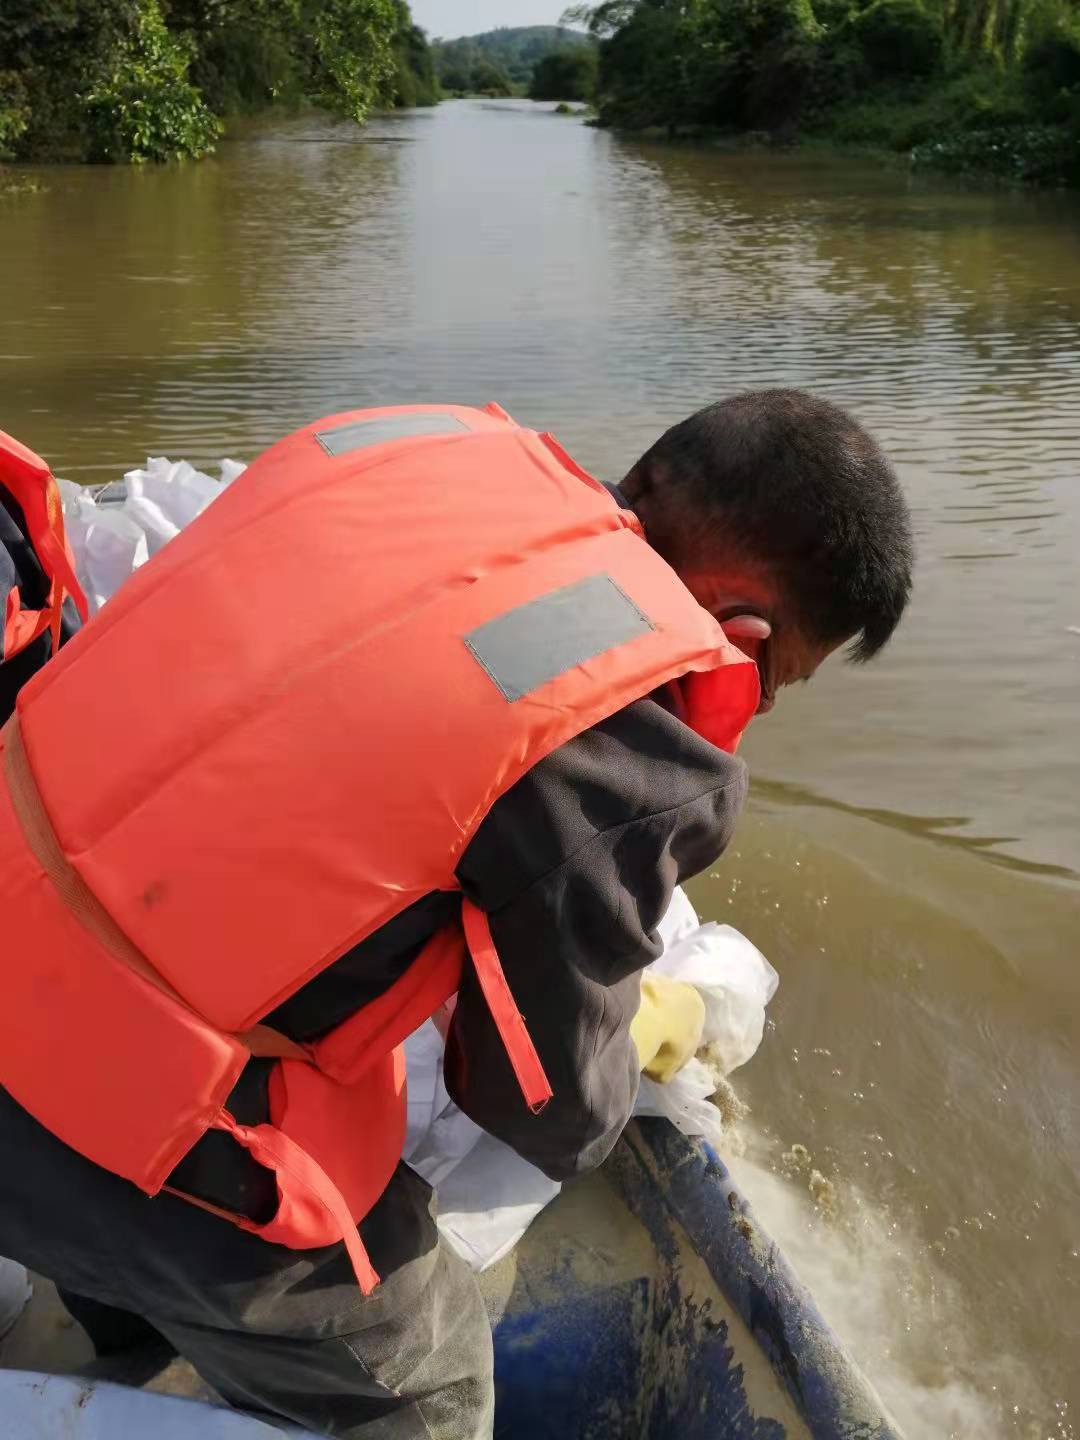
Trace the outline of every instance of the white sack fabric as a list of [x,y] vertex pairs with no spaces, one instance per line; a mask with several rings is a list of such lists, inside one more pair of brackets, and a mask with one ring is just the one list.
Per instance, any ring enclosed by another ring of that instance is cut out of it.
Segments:
[[206,508],[246,467],[235,460],[221,460],[218,481],[194,468],[187,461],[173,462],[161,457],[148,459],[145,468],[128,472],[121,481],[102,487],[83,487],[62,479],[58,482],[63,502],[65,524],[78,578],[86,595],[90,613],[94,615],[130,575]]

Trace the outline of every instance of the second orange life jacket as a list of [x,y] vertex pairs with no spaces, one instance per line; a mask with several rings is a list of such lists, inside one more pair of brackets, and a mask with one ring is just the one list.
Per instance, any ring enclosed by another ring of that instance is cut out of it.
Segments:
[[49,585],[46,603],[38,609],[26,609],[18,587],[7,592],[0,621],[0,664],[10,660],[48,630],[52,634],[52,653],[59,651],[63,604],[66,596],[71,597],[83,621],[87,619],[87,606],[65,538],[62,504],[57,484],[46,462],[16,439],[0,431],[0,500],[6,491],[20,509],[28,538]]

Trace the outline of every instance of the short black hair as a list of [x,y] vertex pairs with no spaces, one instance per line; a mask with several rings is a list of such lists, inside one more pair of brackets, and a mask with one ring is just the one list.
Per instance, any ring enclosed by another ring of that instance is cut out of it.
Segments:
[[830,644],[854,637],[851,658],[862,663],[877,654],[892,635],[908,602],[912,583],[913,545],[909,510],[893,468],[873,438],[842,408],[799,389],[775,389],[737,395],[705,408],[668,430],[629,472],[638,490],[686,504],[687,520],[697,533],[687,537],[688,555],[710,547],[768,569],[808,635]]

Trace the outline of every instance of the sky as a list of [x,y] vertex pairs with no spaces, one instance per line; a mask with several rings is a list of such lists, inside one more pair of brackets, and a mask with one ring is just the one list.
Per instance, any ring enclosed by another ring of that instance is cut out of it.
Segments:
[[570,0],[409,0],[415,23],[426,29],[431,37],[455,38],[462,35],[479,33],[501,26],[516,26],[557,23]]

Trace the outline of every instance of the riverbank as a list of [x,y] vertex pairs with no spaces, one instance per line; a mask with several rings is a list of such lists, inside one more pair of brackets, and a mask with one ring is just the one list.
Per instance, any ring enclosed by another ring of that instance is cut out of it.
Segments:
[[908,158],[915,168],[1029,184],[1080,187],[1080,134],[1067,123],[1049,123],[1018,89],[1007,84],[1002,75],[968,73],[933,89],[879,94],[873,98],[840,105],[806,126],[806,136],[838,145]]
[[591,24],[599,45],[598,107],[600,123],[626,132],[768,137],[773,144],[809,140],[910,157],[919,168],[1045,185],[1080,186],[1080,19],[1065,0],[959,0],[947,6],[934,0],[703,0],[691,15],[647,6],[593,10]]
[[876,161],[897,168],[954,177],[986,184],[1080,189],[1080,154],[1069,132],[1059,127],[1032,125],[1000,125],[972,131],[936,130],[931,138],[913,142],[909,137],[921,118],[917,107],[868,105],[837,114],[830,124],[800,132],[759,130],[741,131],[698,125],[614,127],[594,118],[586,122],[601,129],[610,128],[629,138],[651,141],[693,143],[720,150],[796,150]]
[[39,179],[23,175],[0,164],[0,199],[11,198],[24,195],[42,193],[46,187]]
[[439,96],[433,56],[424,31],[415,26],[406,0],[338,0],[330,7],[307,0],[269,0],[225,6],[188,4],[175,0],[130,0],[121,7],[92,0],[72,0],[66,5],[18,7],[10,17],[0,7],[0,161],[134,163],[202,158],[213,150],[227,118],[275,107],[286,111],[309,103],[362,124],[375,109],[433,104]]

